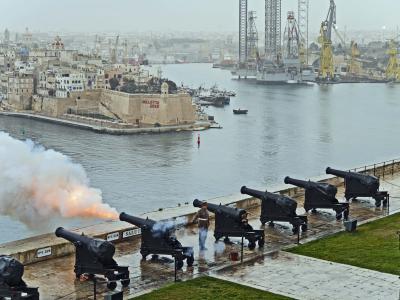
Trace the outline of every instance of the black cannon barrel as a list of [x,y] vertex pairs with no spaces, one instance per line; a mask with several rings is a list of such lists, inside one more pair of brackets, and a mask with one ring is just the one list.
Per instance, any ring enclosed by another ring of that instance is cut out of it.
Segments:
[[123,213],[120,214],[120,220],[126,222],[127,222],[138,227],[142,228],[146,227],[150,229],[156,224],[156,221],[149,219],[145,219],[133,216],[123,212]]
[[248,188],[244,186],[241,189],[241,193],[249,195],[259,199],[264,202],[265,201],[272,201],[283,209],[288,209],[293,213],[295,214],[297,206],[297,202],[294,200],[286,196],[269,192],[267,191],[264,192]]
[[[241,221],[243,216],[247,213],[245,210],[231,207],[223,205],[219,205],[207,203],[207,209],[211,212],[215,213],[216,214],[221,213],[231,217],[236,220]],[[196,207],[201,208],[204,202],[197,199],[196,198],[193,202],[193,206]]]
[[379,179],[376,177],[371,175],[358,173],[357,172],[343,171],[338,170],[334,169],[328,167],[326,170],[326,173],[329,174],[337,176],[343,178],[352,179],[350,178],[355,179],[367,185],[374,185],[377,189],[379,186]]
[[286,177],[284,181],[285,184],[291,184],[298,187],[308,190],[318,190],[318,191],[334,197],[337,193],[337,187],[333,185],[326,183],[315,182],[311,181],[307,181],[295,179],[288,177]]
[[55,233],[57,237],[63,238],[73,243],[77,246],[85,246],[90,252],[101,260],[106,262],[112,259],[115,253],[115,246],[111,243],[107,241],[101,239],[97,239],[75,233],[68,231],[61,227],[59,227]]
[[345,178],[352,174],[352,173],[347,171],[343,171],[335,169],[328,167],[326,170],[326,174],[328,174],[336,176],[343,178]]
[[83,244],[86,244],[90,242],[91,238],[84,235],[82,235],[66,230],[62,227],[60,227],[56,229],[55,234],[58,237],[64,238],[72,243],[76,243],[79,242]]
[[242,186],[241,191],[242,194],[244,194],[263,200],[265,196],[265,192],[260,191],[253,189],[247,188],[246,186]]
[[311,188],[313,182],[315,184],[314,182],[301,180],[292,178],[288,176],[286,178],[285,176],[284,182],[285,184],[289,184],[302,188],[307,189]]
[[0,255],[0,283],[4,283],[11,287],[18,287],[22,284],[23,284],[22,278],[24,273],[24,267],[20,262],[13,258],[9,256],[4,255]]
[[244,185],[241,189],[241,193],[244,194],[257,198],[263,201],[266,200],[272,200],[278,203],[283,196],[278,194],[271,193],[267,191],[265,191],[265,192],[253,189],[250,189],[245,186]]

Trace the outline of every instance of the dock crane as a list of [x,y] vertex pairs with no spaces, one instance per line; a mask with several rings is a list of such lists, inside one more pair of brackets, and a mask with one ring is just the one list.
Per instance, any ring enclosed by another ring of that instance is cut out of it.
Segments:
[[342,45],[344,53],[344,60],[347,61],[347,69],[346,71],[352,75],[359,75],[361,72],[362,68],[358,60],[361,54],[360,49],[359,51],[358,44],[353,40],[351,41],[350,46],[351,47],[348,47],[345,40],[338,30],[337,26],[333,26],[334,30]]
[[389,51],[388,49],[389,60],[388,65],[386,69],[386,78],[391,81],[394,82],[400,82],[400,65],[398,57],[398,48],[394,38],[392,39],[389,44]]
[[336,5],[334,0],[330,0],[330,6],[326,20],[322,22],[320,30],[320,35],[318,40],[321,45],[320,62],[319,79],[323,81],[328,81],[333,80],[335,76],[334,71],[334,67],[332,45],[332,30],[336,24]]

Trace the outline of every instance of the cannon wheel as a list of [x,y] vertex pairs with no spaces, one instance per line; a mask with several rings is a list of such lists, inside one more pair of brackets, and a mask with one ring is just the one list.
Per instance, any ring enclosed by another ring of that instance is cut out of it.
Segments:
[[219,240],[222,236],[223,235],[218,235],[220,234],[216,235],[218,234],[214,234],[214,237],[217,243]]
[[186,261],[188,266],[191,267],[192,267],[194,263],[194,259],[193,255],[186,258],[188,259]]
[[142,256],[142,260],[145,261],[146,261],[146,259],[149,254],[147,251],[145,251],[141,250],[140,252]]
[[256,246],[256,242],[254,241],[249,241],[248,247],[250,250],[254,250]]
[[107,288],[110,290],[115,290],[117,286],[117,283],[114,281],[110,282],[107,283]]
[[346,222],[349,218],[349,209],[348,208],[343,212],[344,219]]
[[182,269],[184,264],[182,260],[177,260],[176,263],[176,268],[177,270],[181,270]]
[[122,281],[121,279],[121,283],[123,287],[128,287],[130,283],[130,279],[123,279]]
[[265,244],[265,240],[263,238],[259,240],[258,239],[258,244],[259,248],[263,248]]

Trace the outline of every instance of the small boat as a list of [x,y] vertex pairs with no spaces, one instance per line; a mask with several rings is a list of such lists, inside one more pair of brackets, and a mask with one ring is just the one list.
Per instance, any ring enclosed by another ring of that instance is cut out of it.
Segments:
[[248,110],[239,109],[235,109],[234,111],[233,109],[233,113],[237,115],[242,114],[247,114],[248,112]]

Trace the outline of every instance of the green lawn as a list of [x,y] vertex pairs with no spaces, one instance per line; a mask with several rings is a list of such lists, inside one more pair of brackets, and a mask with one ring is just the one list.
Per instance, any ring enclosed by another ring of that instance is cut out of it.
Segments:
[[247,287],[221,280],[208,277],[201,277],[196,279],[184,282],[174,284],[148,294],[133,299],[138,300],[150,300],[154,299],[161,300],[205,300],[212,299],[249,300],[263,300],[261,299],[270,300],[286,300],[291,298],[289,298],[277,295]]
[[400,214],[396,214],[361,226],[360,225],[355,233],[342,232],[329,237],[302,245],[287,251],[293,253],[317,258],[321,259],[355,266],[393,274],[400,275],[400,254],[398,237],[397,233],[400,229]]

